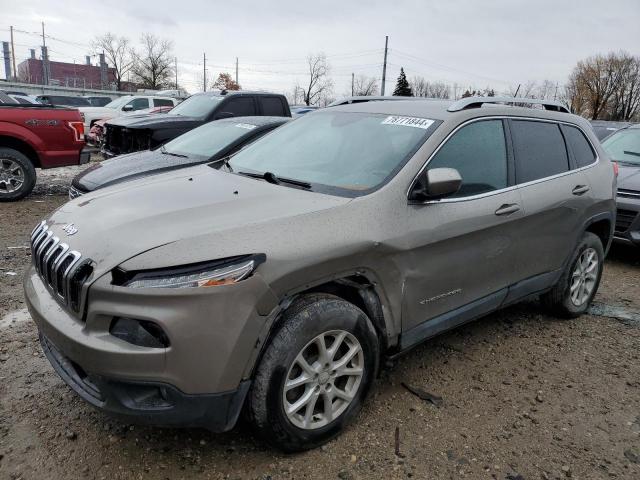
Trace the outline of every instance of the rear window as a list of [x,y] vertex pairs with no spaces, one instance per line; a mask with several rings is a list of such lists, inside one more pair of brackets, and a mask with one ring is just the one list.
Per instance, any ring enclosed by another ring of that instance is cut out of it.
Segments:
[[162,107],[167,106],[172,107],[173,105],[173,101],[169,99],[162,99],[154,98],[153,101],[155,107]]
[[569,170],[569,162],[565,144],[559,126],[553,123],[534,121],[512,120],[511,127],[516,163],[516,183],[525,183],[559,174]]
[[263,115],[270,116],[285,116],[285,111],[283,103],[281,99],[277,97],[260,97],[260,101],[262,106]]
[[595,161],[596,156],[591,146],[585,136],[578,128],[569,126],[563,126],[563,130],[567,143],[571,149],[576,160],[576,163],[578,168],[590,165]]

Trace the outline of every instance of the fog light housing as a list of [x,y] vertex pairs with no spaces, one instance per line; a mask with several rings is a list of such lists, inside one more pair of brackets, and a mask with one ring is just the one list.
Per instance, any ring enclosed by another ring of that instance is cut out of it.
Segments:
[[145,320],[140,320],[123,317],[115,317],[112,322],[109,330],[110,334],[128,343],[139,346],[151,348],[166,348],[170,346],[170,341],[162,328],[153,322]]

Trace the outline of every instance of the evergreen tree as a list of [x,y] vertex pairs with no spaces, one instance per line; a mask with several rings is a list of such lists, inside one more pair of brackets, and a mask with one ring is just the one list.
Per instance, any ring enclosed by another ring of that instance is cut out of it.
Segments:
[[405,74],[403,68],[401,68],[400,74],[397,80],[396,86],[392,96],[405,96],[410,97],[414,95]]

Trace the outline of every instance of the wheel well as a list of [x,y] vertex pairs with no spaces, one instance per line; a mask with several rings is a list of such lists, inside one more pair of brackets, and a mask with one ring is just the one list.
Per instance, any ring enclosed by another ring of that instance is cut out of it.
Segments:
[[306,291],[300,292],[299,295],[303,295],[309,293],[328,293],[339,297],[353,304],[362,310],[371,320],[379,339],[381,353],[385,352],[387,348],[387,331],[381,301],[372,284],[364,275],[354,275],[332,281],[313,287]]
[[27,156],[34,166],[35,167],[40,167],[40,161],[38,156],[35,150],[28,144],[20,140],[13,137],[5,136],[0,136],[0,147],[4,147],[11,148],[20,152]]
[[585,230],[598,236],[602,243],[604,249],[606,250],[608,244],[611,236],[611,222],[607,219],[602,219],[604,220],[599,220],[592,223]]

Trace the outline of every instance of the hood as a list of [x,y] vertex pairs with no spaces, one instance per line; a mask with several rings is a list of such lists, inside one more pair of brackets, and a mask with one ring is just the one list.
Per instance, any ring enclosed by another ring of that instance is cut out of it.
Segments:
[[[231,231],[238,237],[254,236],[271,222],[291,224],[287,231],[296,228],[292,218],[347,204],[350,199],[295,189],[216,170],[206,164],[120,184],[78,197],[59,208],[47,221],[54,234],[94,263],[95,279],[129,259],[154,248],[187,239],[205,238],[214,259],[216,235]],[[63,231],[63,227],[71,223],[78,229],[71,237]]]
[[109,125],[119,126],[129,128],[151,129],[155,130],[165,128],[186,128],[198,126],[202,124],[203,120],[193,117],[188,117],[180,115],[172,115],[168,113],[163,115],[151,114],[128,116],[123,116],[119,117],[115,120],[109,122]]
[[93,116],[100,115],[109,115],[113,116],[118,114],[118,111],[110,108],[102,107],[79,107],[78,109],[81,113],[88,114]]
[[619,163],[619,172],[617,184],[619,189],[622,189],[638,191],[640,192],[640,165],[634,165]]
[[160,150],[137,152],[123,155],[97,163],[80,173],[72,180],[72,185],[82,191],[87,192],[137,178],[154,173],[178,168],[182,168],[210,161],[193,158],[183,158],[161,153]]

